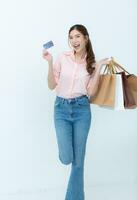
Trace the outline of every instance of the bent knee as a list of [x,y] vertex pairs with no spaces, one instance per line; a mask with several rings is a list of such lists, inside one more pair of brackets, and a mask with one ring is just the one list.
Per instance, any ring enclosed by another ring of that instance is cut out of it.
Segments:
[[62,158],[60,155],[59,158],[62,164],[69,165],[71,162],[72,164],[73,158]]

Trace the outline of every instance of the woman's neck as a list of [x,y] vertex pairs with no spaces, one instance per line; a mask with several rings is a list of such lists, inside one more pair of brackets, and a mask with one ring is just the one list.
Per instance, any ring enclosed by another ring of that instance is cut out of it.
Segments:
[[76,60],[80,60],[84,58],[86,54],[86,51],[84,49],[83,51],[77,52],[75,52],[75,58]]

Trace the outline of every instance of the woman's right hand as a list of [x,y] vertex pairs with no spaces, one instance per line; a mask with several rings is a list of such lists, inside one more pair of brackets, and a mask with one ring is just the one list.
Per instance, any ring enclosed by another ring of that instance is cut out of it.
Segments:
[[52,56],[48,51],[44,49],[43,52],[43,58],[49,62],[52,62],[53,61],[53,57]]

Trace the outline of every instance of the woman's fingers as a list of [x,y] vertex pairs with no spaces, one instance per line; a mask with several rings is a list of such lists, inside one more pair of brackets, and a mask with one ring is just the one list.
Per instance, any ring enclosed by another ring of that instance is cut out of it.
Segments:
[[42,53],[44,59],[46,59],[48,61],[52,61],[53,60],[52,56],[48,51],[44,49],[43,51],[43,55]]
[[50,53],[46,50],[43,50],[43,55],[48,55]]

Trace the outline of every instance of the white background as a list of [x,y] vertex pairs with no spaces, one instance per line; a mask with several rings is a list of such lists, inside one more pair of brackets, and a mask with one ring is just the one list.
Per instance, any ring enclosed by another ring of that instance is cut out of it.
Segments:
[[[44,0],[39,0],[35,1],[29,0],[20,1],[14,0],[12,1],[6,0],[0,2],[0,88],[0,195],[26,193],[33,193],[51,189],[51,192],[66,187],[69,176],[70,166],[66,166],[60,163],[58,156],[58,151],[53,120],[53,108],[55,96],[55,91],[48,90],[47,81],[47,77],[48,67],[47,63],[42,57],[42,44],[52,39],[55,45],[50,51],[55,59],[57,55],[63,51],[70,50],[68,45],[67,36],[69,28],[76,23],[84,24],[88,29],[95,54],[97,60],[107,57],[112,56],[131,73],[137,74],[137,64],[136,60],[137,44],[137,29],[136,0],[108,0],[98,1],[86,0],[66,1],[62,0],[58,1],[52,0],[48,1]],[[85,188],[102,185],[123,184],[132,184],[137,182],[137,109],[124,111],[113,111],[104,109],[91,104],[92,116],[92,123],[88,139],[85,163]]]

